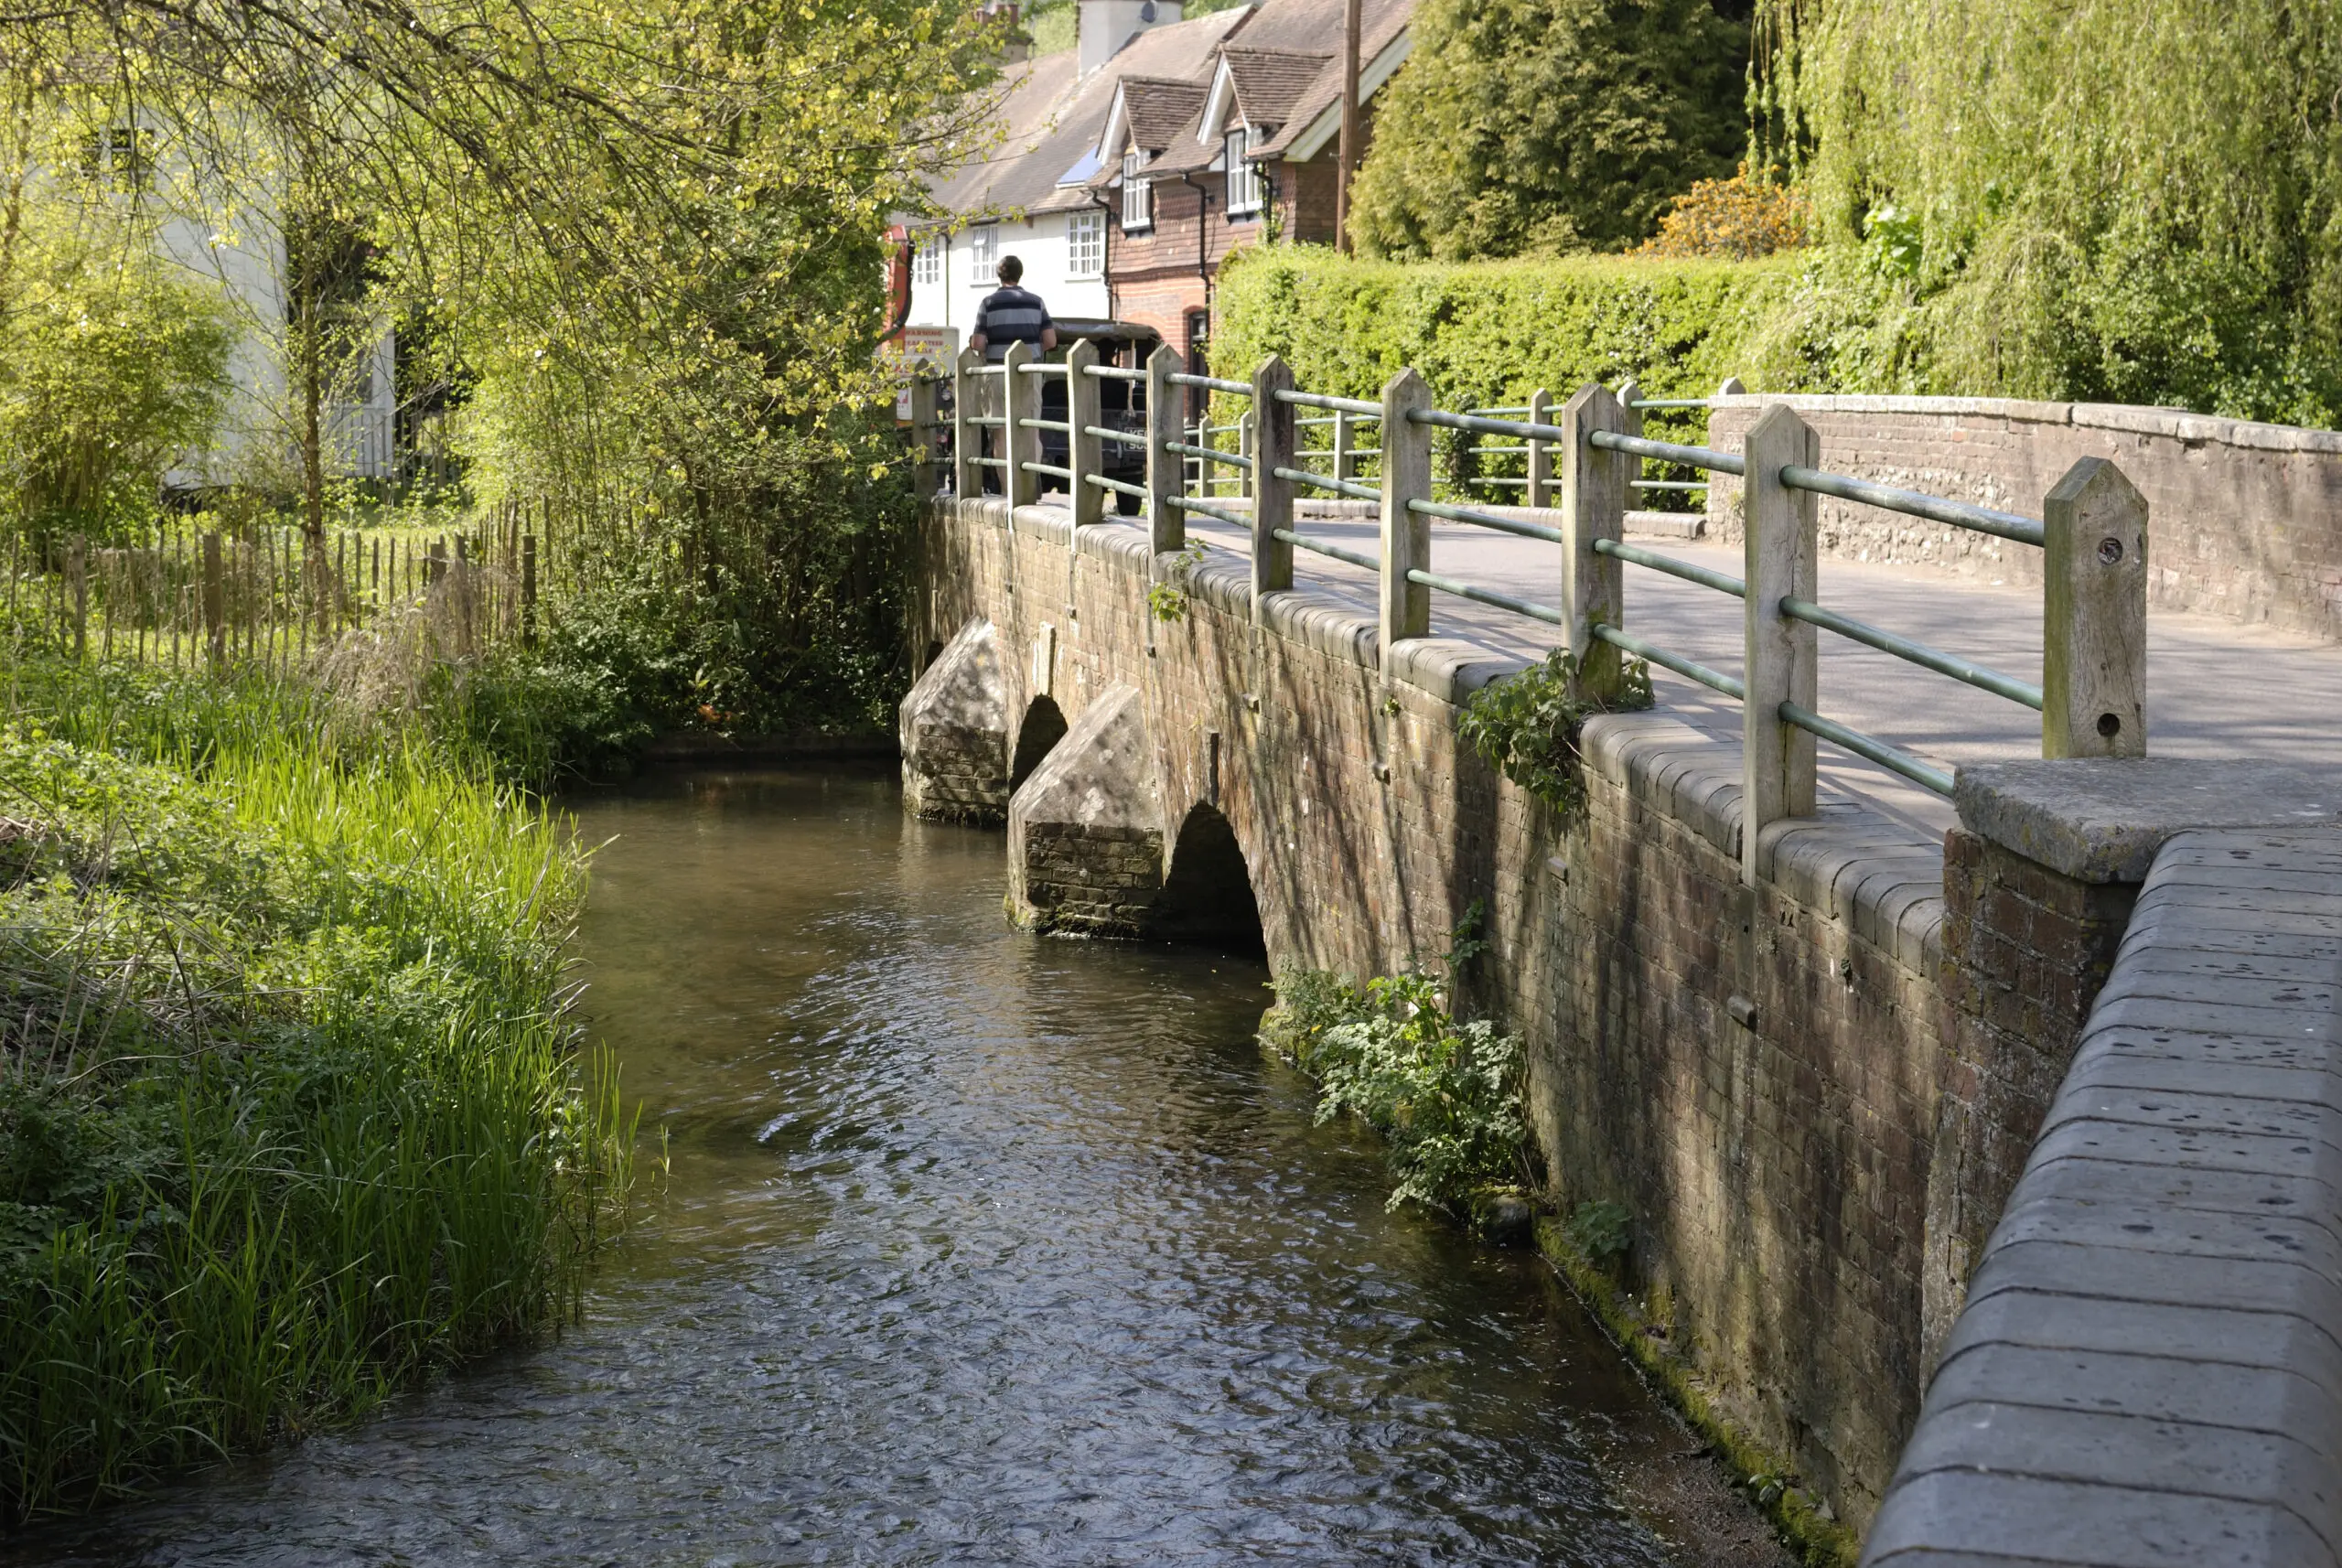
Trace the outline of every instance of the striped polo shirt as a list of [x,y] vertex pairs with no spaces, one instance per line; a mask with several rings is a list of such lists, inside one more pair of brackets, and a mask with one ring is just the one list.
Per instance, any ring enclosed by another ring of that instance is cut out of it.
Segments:
[[1043,329],[1054,325],[1044,303],[1037,295],[1014,285],[1001,287],[985,297],[979,307],[972,331],[986,338],[985,357],[988,362],[1003,361],[1012,341],[1027,341],[1038,349]]

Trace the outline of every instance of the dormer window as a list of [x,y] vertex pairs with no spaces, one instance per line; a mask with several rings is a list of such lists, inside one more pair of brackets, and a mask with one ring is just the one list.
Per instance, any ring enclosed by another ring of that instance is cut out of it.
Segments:
[[1122,226],[1126,232],[1144,231],[1152,228],[1152,180],[1138,172],[1146,158],[1137,148],[1124,153],[1122,167]]
[[1261,167],[1245,156],[1261,145],[1261,134],[1250,126],[1228,132],[1223,144],[1226,178],[1227,212],[1230,218],[1257,215],[1262,204],[1262,183]]

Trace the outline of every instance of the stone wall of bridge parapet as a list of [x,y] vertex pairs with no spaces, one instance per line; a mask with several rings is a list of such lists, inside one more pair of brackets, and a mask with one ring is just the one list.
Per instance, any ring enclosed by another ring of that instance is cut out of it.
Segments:
[[[2047,492],[2078,458],[2109,457],[2148,499],[2150,521],[2150,603],[2342,642],[2342,434],[2209,417],[2175,410],[1998,399],[1749,395],[1718,397],[1709,412],[1709,445],[1734,453],[1764,405],[1787,401],[1818,433],[1822,468],[2037,517]],[[1826,554],[2018,585],[2041,582],[2040,552],[1983,534],[1823,497],[1820,503],[1820,541]],[[1739,480],[1718,473],[1708,494],[1708,532],[1727,541],[1740,538]]]
[[[1143,717],[1149,767],[1116,766],[1114,789],[1144,796],[1161,856],[1198,806],[1223,815],[1242,853],[1270,959],[1370,975],[1433,961],[1474,901],[1486,905],[1491,947],[1464,983],[1466,1004],[1522,1034],[1527,1095],[1552,1205],[1613,1200],[1635,1216],[1626,1279],[1705,1403],[1858,1528],[1882,1496],[1976,1256],[2018,1171],[2112,947],[2086,887],[1999,844],[1959,836],[1949,884],[1942,845],[1852,806],[1766,828],[1756,887],[1741,883],[1738,750],[1657,713],[1599,718],[1584,734],[1587,807],[1572,822],[1494,774],[1456,740],[1458,704],[1520,663],[1441,639],[1402,643],[1384,681],[1374,625],[1353,609],[1300,590],[1252,598],[1248,562],[1222,553],[1155,557],[1143,530],[1112,521],[1074,532],[1063,510],[942,499],[924,518],[920,645],[945,645],[974,624],[997,650],[1004,770],[1018,722],[1043,697],[1080,736],[1085,712],[1109,695]],[[1118,818],[1091,891],[1128,887],[1137,841]],[[1060,802],[1085,800],[1081,759],[1057,755],[1032,777]],[[1039,854],[1060,884],[1084,833],[1058,831]],[[1176,581],[1186,605],[1174,621],[1149,613],[1148,586]]]

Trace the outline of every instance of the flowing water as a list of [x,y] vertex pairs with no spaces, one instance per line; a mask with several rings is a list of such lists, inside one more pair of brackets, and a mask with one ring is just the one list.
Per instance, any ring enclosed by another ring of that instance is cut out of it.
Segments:
[[581,937],[593,1028],[617,1048],[647,1130],[638,1219],[597,1270],[583,1324],[556,1342],[446,1378],[353,1430],[180,1480],[144,1502],[0,1544],[9,1564],[661,1564],[1643,1563],[1772,1561],[1773,1552],[1538,1261],[1476,1247],[1442,1224],[1383,1209],[1384,1177],[1371,1143],[1348,1127],[1313,1128],[1308,1085],[1253,1044],[1266,972],[1255,958],[1035,940],[1005,926],[1000,834],[906,822],[892,781],[865,773],[674,774],[578,804],[581,827],[602,849]]

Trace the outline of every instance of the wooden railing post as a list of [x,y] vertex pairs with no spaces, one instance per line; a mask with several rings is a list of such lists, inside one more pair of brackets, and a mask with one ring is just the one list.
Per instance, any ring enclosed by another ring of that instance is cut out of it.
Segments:
[[1433,406],[1430,387],[1412,367],[1394,376],[1383,388],[1381,426],[1381,502],[1380,614],[1380,670],[1386,681],[1393,677],[1395,643],[1430,635],[1429,587],[1409,580],[1409,572],[1430,569],[1429,518],[1407,507],[1410,499],[1430,499],[1433,484],[1432,426],[1410,420],[1407,413]]
[[1565,644],[1575,657],[1575,695],[1584,701],[1612,701],[1621,694],[1625,663],[1618,649],[1593,635],[1597,622],[1624,630],[1622,564],[1597,551],[1597,541],[1616,542],[1622,536],[1628,478],[1638,467],[1636,459],[1592,445],[1595,431],[1623,432],[1628,416],[1617,399],[1599,384],[1588,383],[1572,396],[1556,422],[1567,434],[1560,487],[1563,532],[1562,607],[1568,620],[1563,629]]
[[1101,521],[1105,491],[1088,479],[1101,470],[1101,442],[1086,431],[1102,424],[1101,381],[1086,372],[1098,360],[1095,342],[1085,338],[1074,343],[1065,357],[1069,433],[1068,456],[1069,503],[1075,527]]
[[965,500],[981,495],[983,467],[975,459],[982,455],[983,427],[971,422],[984,412],[979,403],[981,386],[984,378],[973,372],[983,363],[981,350],[966,349],[956,358],[953,368],[954,400],[953,412],[954,464],[953,485],[955,496]]
[[1272,355],[1257,369],[1252,380],[1252,407],[1245,417],[1256,438],[1248,442],[1255,466],[1252,474],[1253,591],[1256,606],[1259,596],[1290,588],[1293,582],[1293,545],[1275,537],[1276,531],[1292,531],[1294,489],[1290,481],[1274,477],[1273,467],[1295,467],[1294,406],[1274,397],[1275,392],[1293,388],[1293,374],[1280,357]]
[[914,498],[922,502],[931,498],[937,488],[936,429],[939,422],[939,392],[937,380],[922,370],[914,370],[909,383],[909,433],[912,445],[911,464]]
[[1024,368],[1037,359],[1031,341],[1021,339],[1012,342],[1002,363],[1005,437],[1004,445],[1007,464],[1004,491],[1012,508],[1034,503],[1037,498],[1040,476],[1026,470],[1025,463],[1041,461],[1040,431],[1027,427],[1021,422],[1040,417],[1040,377],[1024,373]]
[[1356,478],[1356,416],[1346,411],[1338,411],[1334,414],[1333,456],[1332,477],[1346,481],[1354,481]]
[[2148,510],[2145,499],[2111,462],[2095,456],[2079,459],[2048,493],[2045,502],[2045,595],[2042,756],[2047,758],[2139,757],[2147,755],[2145,717]]
[[1783,597],[1817,598],[1816,498],[1781,484],[1779,475],[1784,466],[1819,466],[1819,437],[1787,403],[1767,406],[1744,440],[1746,543],[1743,876],[1751,886],[1758,881],[1758,843],[1761,829],[1776,819],[1812,815],[1816,806],[1815,737],[1781,719],[1778,709],[1787,701],[1812,711],[1817,702],[1817,630],[1811,624],[1783,617],[1778,607]]
[[[1524,505],[1534,509],[1551,506],[1553,488],[1552,456],[1548,443],[1532,438],[1528,443]],[[1532,392],[1529,402],[1526,418],[1529,423],[1540,424],[1551,424],[1551,404],[1549,392],[1542,387]]]
[[1183,493],[1184,457],[1166,449],[1167,443],[1178,441],[1183,434],[1179,404],[1180,389],[1168,379],[1183,366],[1182,356],[1167,343],[1159,345],[1147,360],[1145,391],[1147,506],[1152,548],[1157,553],[1176,553],[1186,548],[1184,511],[1169,499]]
[[[1255,457],[1257,449],[1258,413],[1257,407],[1240,413],[1237,423],[1237,453],[1241,457]],[[1258,468],[1247,469],[1240,467],[1238,470],[1239,494],[1248,498],[1256,496],[1258,492]]]

